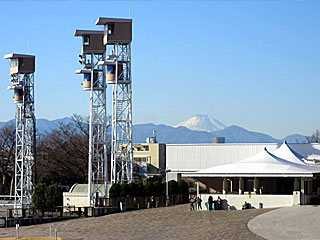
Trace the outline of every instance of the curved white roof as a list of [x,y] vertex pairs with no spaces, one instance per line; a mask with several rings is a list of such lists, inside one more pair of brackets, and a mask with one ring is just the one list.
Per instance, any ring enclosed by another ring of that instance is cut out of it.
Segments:
[[274,155],[278,157],[286,160],[290,162],[297,163],[295,164],[308,165],[302,160],[303,158],[303,156],[299,154],[290,148],[286,142],[285,140],[284,143],[277,149],[273,152],[271,153]]
[[235,176],[252,177],[256,176],[263,177],[312,177],[314,173],[320,173],[320,168],[315,167],[305,164],[305,165],[287,161],[272,154],[265,149],[259,153],[253,156],[233,164],[229,164],[221,165],[206,169],[198,171],[193,173],[184,174],[181,176],[188,177],[195,177],[199,176],[204,177],[237,177]]
[[304,159],[309,160],[319,160],[320,159],[320,155],[316,154],[313,154],[309,155]]

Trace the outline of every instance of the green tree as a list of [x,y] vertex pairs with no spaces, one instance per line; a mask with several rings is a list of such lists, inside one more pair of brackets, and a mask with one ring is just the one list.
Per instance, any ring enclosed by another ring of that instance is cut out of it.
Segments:
[[154,195],[159,196],[161,196],[163,193],[163,184],[159,181],[155,181],[154,183],[153,181],[154,191]]
[[145,190],[145,188],[142,182],[140,182],[137,184],[139,189],[138,191],[138,195],[137,196],[145,197],[144,196],[146,195]]
[[134,197],[139,196],[139,188],[137,184],[135,183],[129,183],[129,196]]
[[53,208],[57,206],[61,206],[62,204],[62,193],[63,195],[60,184],[55,183],[46,187],[45,195],[46,201],[46,207],[49,208]]
[[188,185],[184,180],[180,179],[181,180],[178,180],[179,193],[182,194],[187,194],[189,193],[189,189]]
[[62,190],[60,184],[54,183],[50,184],[52,185],[47,185],[40,179],[34,189],[32,197],[32,202],[34,207],[37,208],[41,209],[46,208],[53,208],[57,206],[62,205]]
[[116,183],[112,184],[112,185],[109,190],[109,197],[111,198],[115,198],[120,197],[121,188],[120,184]]
[[32,203],[35,208],[42,209],[46,207],[46,184],[44,183],[40,180],[35,187],[33,192],[32,199]]
[[172,180],[168,182],[168,185],[169,195],[178,194],[179,192],[179,188],[178,183],[174,180]]
[[154,186],[152,182],[148,182],[144,185],[145,191],[147,196],[152,196],[154,193]]
[[121,187],[120,197],[127,197],[129,194],[129,185],[127,183],[123,183],[122,182]]

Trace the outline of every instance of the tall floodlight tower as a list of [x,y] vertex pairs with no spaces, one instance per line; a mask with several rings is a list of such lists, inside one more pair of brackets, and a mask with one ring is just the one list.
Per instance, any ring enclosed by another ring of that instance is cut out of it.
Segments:
[[105,73],[104,72],[105,67],[98,65],[98,62],[103,60],[105,57],[105,46],[103,43],[104,31],[76,30],[75,35],[82,37],[82,52],[79,56],[81,65],[82,64],[84,69],[75,71],[78,74],[83,74],[84,80],[82,84],[85,91],[90,91],[90,108],[89,131],[89,152],[88,175],[88,205],[91,206],[97,202],[99,198],[107,198],[107,159],[106,132],[107,126],[106,103],[106,83],[104,77]]
[[29,55],[16,54],[12,53],[4,56],[5,59],[10,59],[10,73],[12,86],[9,86],[8,89],[14,90],[14,101],[16,104],[16,141],[15,164],[15,197],[14,206],[17,214],[22,213],[18,210],[31,207],[32,205],[32,196],[34,179],[35,153],[35,145],[36,137],[35,132],[36,126],[34,100],[34,83],[35,61],[35,56]]
[[116,183],[133,182],[133,162],[132,139],[132,88],[131,65],[131,52],[132,30],[132,19],[102,18],[98,18],[95,25],[104,25],[104,43],[107,47],[107,55],[105,61],[98,64],[107,65],[107,70],[106,79],[107,83],[113,85],[112,96],[112,134],[111,139],[112,143],[111,150],[111,184]]

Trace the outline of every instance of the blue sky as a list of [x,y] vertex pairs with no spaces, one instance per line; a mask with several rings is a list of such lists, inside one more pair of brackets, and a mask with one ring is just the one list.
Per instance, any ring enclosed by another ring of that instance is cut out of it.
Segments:
[[[128,17],[130,12],[133,22],[132,64],[133,78],[133,123],[152,123],[173,125],[195,114],[209,114],[227,125],[238,125],[254,131],[263,132],[279,138],[295,133],[309,135],[320,126],[320,113],[316,107],[319,101],[320,77],[320,30],[320,4],[316,1],[144,1],[133,2],[121,1],[53,1],[47,2],[11,1],[0,1],[0,55],[14,52],[36,54],[35,91],[37,117],[51,119],[61,118],[76,113],[88,116],[89,102],[89,94],[81,89],[81,77],[74,74],[75,70],[80,68],[77,55],[81,52],[81,39],[73,37],[74,29],[102,29],[94,24],[98,17]],[[12,100],[12,92],[6,89],[9,84],[9,62],[1,57],[0,64],[0,95],[1,107],[0,122],[15,118],[15,105]]]

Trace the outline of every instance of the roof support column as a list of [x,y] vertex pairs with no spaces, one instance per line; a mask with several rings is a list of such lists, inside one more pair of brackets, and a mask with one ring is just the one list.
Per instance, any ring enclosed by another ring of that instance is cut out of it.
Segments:
[[307,193],[308,195],[312,195],[312,191],[313,193],[312,188],[312,179],[309,179],[307,182],[308,186],[307,191],[308,189]]
[[239,194],[243,194],[244,190],[244,180],[241,176],[239,179]]
[[222,184],[222,193],[225,194],[228,192],[228,182],[227,178],[224,178]]
[[301,180],[301,196],[300,194],[301,198],[301,202],[300,200],[301,204],[301,205],[305,205],[305,181],[302,177]]
[[259,191],[259,180],[256,176],[254,179],[254,187],[253,191],[254,193],[258,193]]
[[196,183],[197,195],[198,196],[200,196],[200,190],[199,183],[199,179]]
[[296,178],[294,180],[294,191],[299,191],[299,180],[300,179]]

